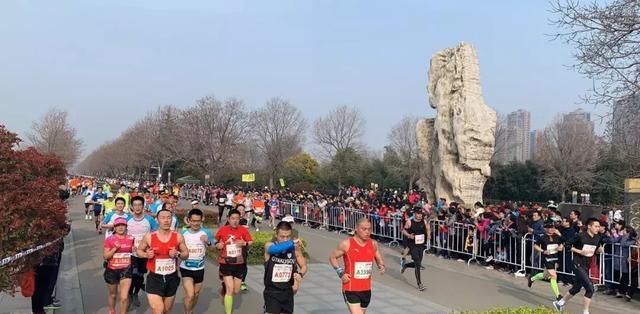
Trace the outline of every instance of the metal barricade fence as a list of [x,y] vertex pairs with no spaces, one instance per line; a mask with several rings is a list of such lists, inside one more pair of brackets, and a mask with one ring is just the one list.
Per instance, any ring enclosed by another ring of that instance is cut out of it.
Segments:
[[[427,244],[426,250],[435,249],[437,255],[466,257],[468,265],[479,258],[486,262],[490,256],[495,264],[503,264],[508,266],[518,275],[522,276],[528,271],[544,271],[543,255],[534,250],[535,236],[527,234],[521,237],[512,231],[499,228],[489,231],[481,232],[473,225],[455,222],[451,223],[441,220],[430,220],[431,239]],[[319,208],[314,203],[306,202],[300,204],[292,202],[282,202],[278,209],[278,216],[291,214],[297,222],[306,225],[312,223],[319,228],[340,233],[347,233],[355,230],[357,221],[362,218],[367,218],[372,224],[372,235],[380,239],[388,240],[390,247],[398,246],[404,238],[402,231],[404,224],[403,215],[383,216],[363,212],[358,209],[339,207],[329,207]],[[623,246],[618,243],[606,243],[604,253],[594,255],[593,262],[597,268],[596,273],[589,269],[589,276],[596,285],[606,284],[611,285],[637,285],[640,280],[637,261],[633,264],[628,259],[632,250],[636,250],[640,256],[640,245]],[[566,245],[564,251],[559,254],[556,271],[558,275],[573,276],[573,251]]]

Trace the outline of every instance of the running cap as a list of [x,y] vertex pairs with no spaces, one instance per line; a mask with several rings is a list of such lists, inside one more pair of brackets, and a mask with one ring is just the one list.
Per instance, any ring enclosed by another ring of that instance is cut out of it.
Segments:
[[125,218],[119,217],[120,218],[116,218],[114,222],[114,226],[123,225],[127,225],[127,220]]

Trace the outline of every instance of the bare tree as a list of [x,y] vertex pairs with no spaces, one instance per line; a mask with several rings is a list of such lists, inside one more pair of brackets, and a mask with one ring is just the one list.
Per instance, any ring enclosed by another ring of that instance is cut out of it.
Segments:
[[83,142],[77,136],[76,129],[71,126],[68,121],[68,112],[56,108],[52,108],[38,121],[33,122],[30,132],[28,132],[27,137],[32,145],[38,150],[42,152],[55,154],[61,158],[68,169],[75,164],[80,155]]
[[236,98],[229,98],[223,103],[211,96],[198,100],[195,106],[184,111],[181,135],[185,146],[183,159],[205,173],[212,174],[214,179],[218,175],[218,171],[231,166],[232,162],[238,157],[239,150],[245,143],[245,134],[248,130],[248,116],[244,108],[244,103]]
[[492,164],[502,164],[507,162],[509,154],[508,136],[507,123],[507,119],[504,114],[498,113],[497,115],[495,137],[495,144],[494,153],[491,160]]
[[285,161],[290,157],[300,152],[304,140],[304,136],[306,129],[306,122],[300,111],[286,100],[279,98],[272,98],[266,103],[265,107],[253,113],[252,123],[254,124],[256,136],[256,145],[264,157],[269,175],[269,186],[274,187],[274,181],[282,172]]
[[[616,101],[627,98],[640,92],[640,0],[616,0],[599,3],[595,1],[584,4],[574,0],[557,0],[553,5],[552,12],[556,17],[551,22],[561,30],[553,37],[562,40],[574,47],[576,63],[574,69],[594,81],[594,86],[584,100],[597,104],[606,104],[611,105]],[[639,108],[635,107],[636,115]]]
[[571,121],[567,119],[557,118],[550,127],[546,128],[537,144],[536,161],[541,167],[543,172],[540,182],[543,189],[561,194],[563,202],[569,190],[587,191],[592,187],[598,155],[599,140],[594,133],[592,125],[588,123]]
[[388,135],[391,149],[397,154],[400,160],[399,170],[408,180],[408,189],[412,189],[414,183],[420,177],[421,161],[417,139],[416,126],[418,122],[418,118],[414,117],[405,117],[393,127]]
[[365,121],[360,112],[355,108],[342,105],[331,111],[327,116],[319,118],[314,122],[313,130],[312,134],[314,143],[319,147],[323,158],[330,159],[338,150],[342,150],[348,148],[353,148],[357,150],[362,147],[361,140],[364,133]]

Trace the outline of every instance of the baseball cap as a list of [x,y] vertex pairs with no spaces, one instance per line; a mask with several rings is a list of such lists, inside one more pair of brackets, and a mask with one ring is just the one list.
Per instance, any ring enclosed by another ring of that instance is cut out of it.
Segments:
[[114,226],[120,225],[122,224],[126,225],[127,224],[127,220],[125,218],[119,217],[121,218],[116,218],[114,222]]
[[190,203],[193,205],[199,204],[200,203],[196,200],[195,200]]
[[107,196],[108,198],[112,198],[114,196],[113,193],[109,192],[108,191]]
[[546,220],[544,224],[544,228],[551,228],[555,227],[554,222],[553,220]]

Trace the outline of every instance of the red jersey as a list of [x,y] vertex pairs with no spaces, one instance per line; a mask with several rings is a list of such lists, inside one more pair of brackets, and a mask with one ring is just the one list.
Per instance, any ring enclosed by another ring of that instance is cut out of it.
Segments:
[[134,243],[134,237],[129,235],[125,235],[123,239],[114,234],[105,239],[104,243],[104,247],[110,250],[114,248],[117,242],[120,246],[114,254],[111,259],[108,260],[107,268],[112,269],[123,269],[128,267],[131,263],[131,258],[132,250]]
[[179,250],[178,236],[177,232],[171,232],[170,238],[168,242],[164,242],[160,241],[157,235],[157,232],[153,232],[150,237],[151,241],[150,247],[154,250],[154,257],[147,260],[147,269],[151,272],[161,275],[169,275],[175,273],[177,269],[177,258],[169,258],[169,252],[171,248]]
[[365,244],[361,245],[356,241],[354,237],[349,237],[349,249],[343,257],[345,268],[345,274],[350,274],[350,281],[347,283],[343,283],[342,290],[355,292],[360,291],[367,291],[371,290],[371,277],[376,250],[371,239],[367,240]]
[[239,226],[235,229],[227,225],[226,225],[219,229],[215,236],[216,243],[217,242],[223,243],[223,245],[219,259],[219,264],[244,264],[246,263],[243,252],[243,247],[235,244],[235,241],[241,239],[247,242],[252,241],[252,238],[246,227]]

